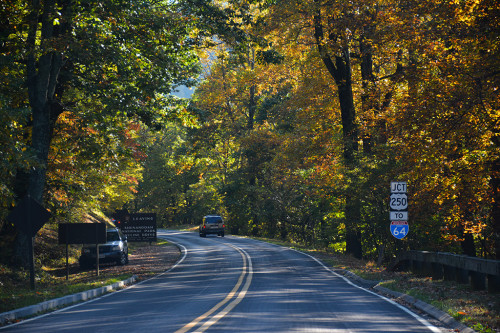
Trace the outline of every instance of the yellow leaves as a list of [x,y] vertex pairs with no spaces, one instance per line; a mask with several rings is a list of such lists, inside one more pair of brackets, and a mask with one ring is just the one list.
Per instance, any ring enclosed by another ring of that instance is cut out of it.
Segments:
[[455,8],[455,13],[459,22],[465,23],[471,25],[475,20],[477,11],[480,4],[482,0],[451,0],[450,2]]

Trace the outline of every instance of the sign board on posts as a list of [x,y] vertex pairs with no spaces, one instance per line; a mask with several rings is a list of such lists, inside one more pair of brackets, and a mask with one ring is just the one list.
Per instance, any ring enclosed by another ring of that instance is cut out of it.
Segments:
[[135,214],[130,214],[130,218],[123,224],[121,228],[122,232],[126,235],[129,242],[156,242],[157,237],[156,213],[137,213]]
[[[69,275],[69,261],[68,244],[95,244],[96,248],[96,253],[99,253],[98,249],[99,245],[107,242],[106,224],[102,223],[62,223],[58,225],[58,240],[59,244],[66,244],[66,278],[68,281]],[[99,277],[99,256],[96,256],[96,273]]]
[[63,223],[58,225],[58,238],[59,244],[101,244],[106,243],[107,239],[106,234],[106,225],[103,223]]

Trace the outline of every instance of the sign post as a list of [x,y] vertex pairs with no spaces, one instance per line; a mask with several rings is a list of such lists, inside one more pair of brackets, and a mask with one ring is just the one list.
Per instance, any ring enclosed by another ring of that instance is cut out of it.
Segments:
[[407,235],[409,230],[408,219],[408,207],[407,186],[406,182],[401,182],[395,181],[391,182],[390,209],[390,219],[391,223],[390,228],[391,233],[395,238],[399,239],[403,239]]
[[106,227],[105,223],[62,223],[58,225],[58,244],[66,244],[66,278],[68,281],[69,275],[68,250],[68,244],[96,244],[96,275],[99,276],[99,244],[106,243],[107,240]]

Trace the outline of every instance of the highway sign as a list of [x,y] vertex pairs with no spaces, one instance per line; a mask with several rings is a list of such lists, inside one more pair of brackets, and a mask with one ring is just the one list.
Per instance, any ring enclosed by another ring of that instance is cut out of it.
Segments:
[[408,233],[409,229],[409,226],[407,221],[391,221],[390,229],[391,233],[395,238],[400,239],[404,238]]
[[400,221],[407,221],[408,219],[408,212],[406,211],[390,211],[390,220],[393,221],[397,220]]
[[7,220],[11,222],[23,233],[30,237],[28,241],[28,250],[30,274],[30,286],[33,291],[35,288],[34,253],[33,240],[37,233],[52,215],[34,199],[29,194],[23,198],[7,217]]
[[392,193],[390,197],[390,206],[391,210],[395,210],[399,211],[402,210],[406,210],[408,207],[408,202],[407,195],[403,193]]
[[407,193],[407,186],[406,182],[391,182],[391,193]]
[[391,233],[395,238],[399,239],[403,239],[407,235],[409,230],[408,219],[408,207],[407,186],[406,182],[395,181],[391,183],[390,208],[390,218],[391,222],[390,229]]

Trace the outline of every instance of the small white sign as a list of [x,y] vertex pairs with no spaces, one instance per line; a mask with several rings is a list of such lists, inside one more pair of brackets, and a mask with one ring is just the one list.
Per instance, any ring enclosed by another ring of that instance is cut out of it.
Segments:
[[407,183],[405,182],[391,182],[391,193],[407,193]]
[[393,221],[407,221],[408,219],[408,212],[406,211],[390,211],[390,220]]

